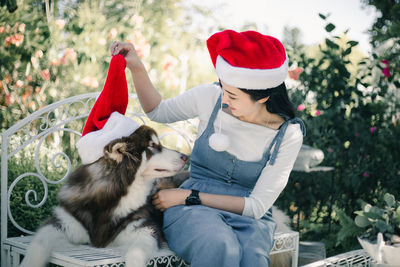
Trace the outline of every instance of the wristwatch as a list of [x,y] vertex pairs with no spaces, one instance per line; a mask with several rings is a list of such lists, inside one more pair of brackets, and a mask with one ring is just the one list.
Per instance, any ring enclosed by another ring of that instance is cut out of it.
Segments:
[[200,205],[201,203],[199,196],[199,191],[197,190],[192,189],[192,191],[190,195],[186,198],[185,205]]

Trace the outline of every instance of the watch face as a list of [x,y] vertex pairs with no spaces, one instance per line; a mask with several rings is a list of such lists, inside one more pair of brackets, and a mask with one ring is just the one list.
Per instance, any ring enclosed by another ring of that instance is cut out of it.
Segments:
[[200,199],[194,196],[189,196],[186,200],[186,204],[189,205],[196,205],[200,204]]

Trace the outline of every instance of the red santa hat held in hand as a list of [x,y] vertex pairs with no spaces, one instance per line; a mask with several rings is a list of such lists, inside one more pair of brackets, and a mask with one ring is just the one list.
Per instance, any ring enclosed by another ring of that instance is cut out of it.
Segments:
[[[227,84],[238,88],[256,90],[263,90],[276,87],[283,83],[288,73],[288,59],[284,47],[280,41],[276,38],[253,31],[237,32],[230,30],[225,30],[214,34],[207,40],[207,45],[216,73],[220,80]],[[219,133],[214,134],[209,138],[210,146],[217,151],[225,151],[229,145],[229,140],[227,136],[221,134],[219,128]]]
[[133,120],[124,116],[128,102],[128,90],[125,73],[126,61],[122,55],[117,55],[112,57],[110,64],[108,73],[104,87],[90,113],[83,130],[82,137],[76,144],[77,149],[83,164],[89,164],[94,162],[103,156],[104,147],[113,140],[129,135],[135,131],[140,125]]

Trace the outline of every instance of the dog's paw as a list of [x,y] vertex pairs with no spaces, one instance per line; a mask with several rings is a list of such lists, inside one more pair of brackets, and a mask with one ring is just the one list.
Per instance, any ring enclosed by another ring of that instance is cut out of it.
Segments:
[[129,250],[125,256],[125,266],[128,267],[144,267],[146,266],[149,259],[148,255],[143,250],[139,249],[131,249],[133,250]]

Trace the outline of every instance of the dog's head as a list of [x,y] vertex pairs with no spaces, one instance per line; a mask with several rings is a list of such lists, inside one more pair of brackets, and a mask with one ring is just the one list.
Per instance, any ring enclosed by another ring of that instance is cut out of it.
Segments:
[[146,178],[159,178],[173,175],[180,171],[184,166],[188,158],[186,155],[176,151],[168,149],[162,146],[156,132],[148,126],[143,125],[129,136],[118,139],[111,142],[104,148],[104,159],[111,162],[113,164],[121,165],[121,167],[133,164],[136,171],[136,174]]

